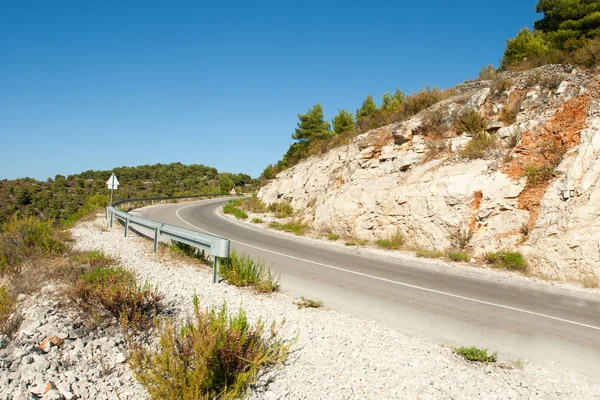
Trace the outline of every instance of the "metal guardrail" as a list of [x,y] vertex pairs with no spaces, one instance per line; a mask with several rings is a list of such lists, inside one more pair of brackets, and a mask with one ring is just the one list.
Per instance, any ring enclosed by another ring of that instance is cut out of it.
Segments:
[[114,218],[120,221],[124,224],[124,236],[127,237],[130,227],[141,227],[153,231],[154,252],[157,252],[160,240],[165,239],[189,245],[203,251],[207,251],[210,256],[213,260],[213,283],[218,283],[219,258],[229,258],[230,244],[229,239],[213,235],[190,230],[133,215],[118,209],[117,206],[121,204],[133,202],[147,202],[205,197],[219,197],[224,195],[221,194],[217,195],[186,196],[172,197],[161,197],[130,199],[125,199],[112,203],[106,210],[106,218],[108,219],[110,214],[110,227],[112,227]]

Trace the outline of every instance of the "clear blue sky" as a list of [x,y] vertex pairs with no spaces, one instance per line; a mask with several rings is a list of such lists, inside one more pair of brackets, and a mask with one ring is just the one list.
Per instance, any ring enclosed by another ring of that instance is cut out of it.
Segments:
[[369,93],[379,100],[383,93],[400,88],[409,94],[427,84],[444,88],[474,77],[483,65],[499,63],[506,40],[540,17],[534,12],[537,0],[379,1],[172,1],[0,1],[0,180],[27,176],[43,180],[58,174],[68,175],[86,170],[174,162],[215,166],[219,171],[244,172],[256,177],[268,163],[277,162],[290,145],[298,114],[318,102],[323,105],[328,120],[341,108],[354,111]]

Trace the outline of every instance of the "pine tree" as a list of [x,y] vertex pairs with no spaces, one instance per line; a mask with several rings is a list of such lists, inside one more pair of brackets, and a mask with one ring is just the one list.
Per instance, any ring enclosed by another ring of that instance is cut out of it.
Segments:
[[339,110],[339,113],[334,117],[332,121],[333,129],[334,133],[338,135],[349,131],[353,128],[354,124],[354,117],[352,113],[348,111],[344,110]]
[[361,121],[360,120],[373,114],[377,111],[377,107],[371,95],[368,95],[366,99],[363,102],[361,108],[356,111],[356,117],[357,121]]
[[299,121],[297,127],[292,135],[293,139],[301,141],[310,141],[324,138],[333,134],[330,128],[330,123],[324,120],[323,110],[321,104],[316,104],[305,114],[298,114]]

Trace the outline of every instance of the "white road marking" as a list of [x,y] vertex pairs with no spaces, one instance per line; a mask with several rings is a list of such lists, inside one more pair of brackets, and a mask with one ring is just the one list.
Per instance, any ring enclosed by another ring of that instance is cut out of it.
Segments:
[[[540,317],[588,328],[600,331],[600,327],[577,322],[527,310],[504,305],[485,301],[428,288],[423,287],[393,280],[346,269],[326,264],[297,257],[259,247],[230,239],[231,242],[251,248],[295,260],[308,263],[326,268],[360,276],[393,284],[427,292],[481,304]],[[184,223],[200,231],[214,235],[219,236],[196,226],[183,219],[178,212],[187,208],[198,206],[196,205],[189,205],[179,208],[176,212],[176,216]]]

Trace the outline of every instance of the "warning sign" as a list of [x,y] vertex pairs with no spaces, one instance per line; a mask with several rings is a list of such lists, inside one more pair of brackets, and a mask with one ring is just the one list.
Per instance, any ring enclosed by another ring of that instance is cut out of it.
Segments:
[[235,188],[232,188],[230,192],[230,195],[236,195],[236,193]]

